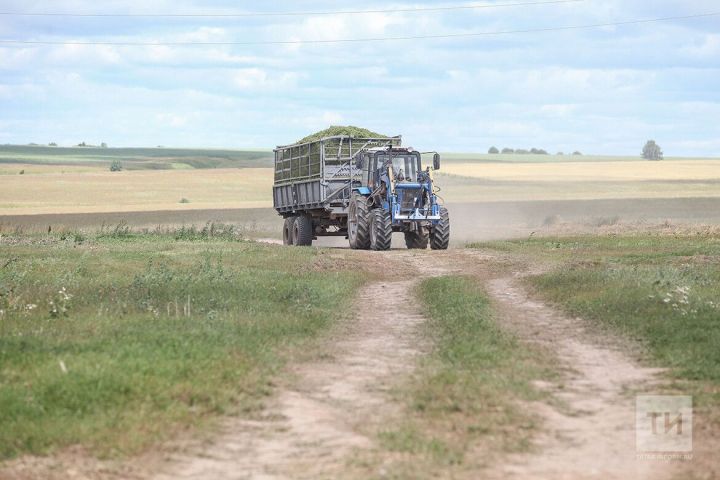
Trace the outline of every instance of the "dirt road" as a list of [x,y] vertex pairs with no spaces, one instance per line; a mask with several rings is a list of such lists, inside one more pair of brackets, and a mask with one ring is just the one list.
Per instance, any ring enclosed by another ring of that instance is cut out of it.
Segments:
[[[374,451],[379,463],[363,467],[363,476],[384,477],[383,459],[392,455],[379,451],[376,432],[402,407],[392,400],[391,390],[411,374],[420,357],[432,348],[417,329],[426,319],[409,293],[422,278],[458,273],[480,277],[495,304],[498,321],[523,342],[538,344],[554,352],[559,374],[557,381],[536,386],[550,392],[552,400],[525,405],[544,421],[531,452],[507,456],[504,461],[476,471],[471,466],[460,475],[467,478],[555,479],[666,479],[669,467],[658,462],[636,460],[634,444],[634,392],[651,389],[658,371],[642,368],[620,339],[589,330],[583,320],[565,317],[551,308],[529,298],[516,281],[525,269],[493,254],[464,250],[442,252],[395,250],[385,254],[356,252],[368,256],[367,261],[377,261],[378,255],[385,255],[384,264],[388,270],[400,266],[409,273],[392,280],[371,283],[357,294],[355,308],[322,344],[313,360],[293,366],[287,378],[282,380],[262,417],[255,420],[228,419],[211,442],[189,442],[169,455],[123,471],[126,475],[114,475],[96,467],[65,478],[203,479],[286,479],[346,478],[353,475],[362,452]],[[60,472],[66,465],[54,466]],[[33,478],[21,475],[8,478]]]
[[383,418],[394,405],[388,403],[387,391],[397,379],[407,374],[426,347],[417,334],[417,327],[423,320],[417,308],[405,301],[415,282],[406,280],[374,283],[363,289],[356,300],[356,312],[396,311],[393,315],[354,314],[333,336],[321,360],[297,366],[293,372],[292,384],[281,389],[272,405],[267,409],[266,420],[253,422],[231,421],[212,444],[173,456],[153,479],[259,478],[341,478],[355,449],[372,447],[372,426]]
[[661,370],[641,367],[620,345],[619,339],[588,332],[582,320],[564,316],[543,304],[528,298],[512,277],[492,279],[488,284],[488,292],[496,299],[502,321],[524,341],[541,344],[555,352],[563,373],[561,380],[555,383],[537,384],[538,388],[549,390],[561,403],[560,407],[537,402],[530,406],[543,415],[545,423],[535,442],[541,447],[537,454],[510,457],[505,464],[496,467],[505,478],[580,479],[654,479],[667,477],[667,468],[656,462],[637,460],[635,445],[635,404],[634,391],[649,391],[660,381],[656,376]]
[[[350,468],[358,452],[374,448],[378,422],[391,417],[396,406],[387,391],[411,371],[419,355],[428,349],[416,331],[424,319],[413,302],[406,301],[407,293],[423,277],[465,272],[485,277],[488,292],[494,299],[504,326],[527,342],[536,342],[555,350],[561,377],[556,384],[542,384],[537,387],[550,390],[558,402],[529,404],[545,421],[533,453],[511,456],[502,464],[481,472],[467,472],[469,479],[478,474],[494,478],[581,479],[665,478],[666,466],[634,458],[634,397],[626,392],[650,388],[658,371],[641,367],[613,338],[588,332],[582,320],[565,317],[545,305],[527,298],[512,274],[495,275],[489,264],[493,259],[481,254],[457,250],[446,253],[391,251],[392,259],[416,270],[417,279],[375,283],[360,292],[357,301],[358,312],[394,312],[390,315],[353,315],[329,341],[324,359],[296,367],[291,385],[282,386],[264,421],[251,422],[231,421],[213,443],[171,457],[153,478],[340,478]],[[377,465],[374,472],[382,477],[383,465]]]

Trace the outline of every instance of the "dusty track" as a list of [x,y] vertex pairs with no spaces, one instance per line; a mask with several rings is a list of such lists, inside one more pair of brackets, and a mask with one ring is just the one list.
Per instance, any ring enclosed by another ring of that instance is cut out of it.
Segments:
[[546,305],[530,298],[518,282],[528,271],[528,266],[494,253],[490,254],[473,250],[455,250],[443,253],[434,252],[421,263],[415,262],[418,269],[423,273],[460,272],[481,278],[494,302],[498,321],[522,341],[537,345],[555,355],[559,377],[555,383],[538,382],[537,388],[551,392],[552,402],[545,403],[537,402],[526,407],[539,414],[544,424],[536,439],[534,452],[510,457],[500,464],[482,473],[484,478],[568,480],[601,479],[662,479],[671,477],[672,469],[665,463],[636,459],[635,438],[635,393],[652,391],[659,382],[658,374],[661,370],[641,366],[628,341],[590,328],[584,320],[566,316]]
[[[634,444],[634,397],[628,391],[640,391],[652,387],[657,370],[643,368],[621,346],[619,340],[587,331],[582,320],[567,317],[540,303],[530,299],[518,285],[516,276],[498,275],[488,265],[494,258],[481,254],[456,250],[444,253],[390,252],[394,259],[414,268],[423,277],[453,273],[465,273],[483,277],[499,311],[498,319],[524,341],[538,344],[555,352],[562,378],[556,383],[537,386],[551,391],[556,402],[527,405],[545,421],[533,452],[509,457],[504,463],[482,472],[486,477],[527,479],[659,479],[667,477],[667,465],[636,459]],[[280,393],[269,413],[275,420],[251,423],[238,422],[209,447],[174,458],[168,470],[157,478],[339,478],[359,449],[372,448],[377,422],[392,415],[395,409],[386,391],[411,371],[416,356],[428,347],[419,344],[414,328],[424,320],[416,311],[383,316],[360,315],[338,334],[331,359],[300,366],[296,372],[296,386]],[[370,285],[359,296],[361,311],[405,311],[413,303],[404,301],[412,281],[398,281]],[[470,478],[481,472],[468,472]]]
[[562,315],[541,303],[529,299],[513,278],[505,277],[489,281],[488,289],[500,308],[500,318],[525,341],[538,343],[555,352],[563,373],[558,383],[538,386],[549,390],[562,404],[554,407],[540,403],[530,406],[544,417],[545,426],[535,442],[539,447],[538,454],[511,457],[506,464],[497,468],[503,478],[542,479],[666,479],[668,468],[660,463],[635,459],[635,400],[632,392],[647,390],[657,381],[657,369],[643,368],[619,346],[619,340],[587,332],[583,321]]
[[[634,397],[627,391],[651,388],[657,371],[641,367],[618,339],[588,331],[583,320],[566,317],[545,305],[529,299],[517,282],[518,272],[525,269],[504,258],[475,251],[415,252],[401,250],[389,252],[386,265],[402,265],[404,271],[417,271],[416,278],[373,283],[363,289],[356,300],[357,315],[350,316],[335,330],[314,360],[293,366],[288,379],[282,382],[262,418],[252,421],[229,418],[212,442],[186,445],[169,456],[132,470],[132,477],[146,479],[218,479],[345,478],[359,452],[375,447],[378,427],[401,408],[392,401],[389,390],[410,374],[419,356],[429,350],[416,328],[424,321],[415,301],[408,300],[408,293],[421,278],[456,273],[478,276],[485,284],[498,310],[498,321],[525,342],[538,344],[554,352],[560,377],[556,383],[537,386],[550,391],[555,401],[526,405],[545,421],[531,453],[515,455],[480,472],[468,464],[467,478],[568,479],[661,479],[667,477],[667,464],[635,460],[634,442]],[[78,478],[109,478],[94,468]],[[376,261],[379,254],[368,252],[368,261]],[[390,315],[377,315],[370,312],[394,312]],[[35,478],[22,475],[9,478]],[[381,465],[371,468],[376,473]]]
[[397,281],[371,284],[361,292],[357,300],[357,312],[397,311],[393,316],[358,314],[335,334],[326,359],[302,365],[295,369],[293,385],[280,391],[275,402],[268,408],[265,420],[252,422],[238,420],[229,422],[220,436],[210,445],[173,456],[154,478],[160,479],[311,478],[340,478],[354,449],[369,447],[373,442],[368,436],[371,425],[390,413],[393,406],[388,400],[387,391],[396,379],[408,373],[424,348],[416,333],[416,326],[424,320],[405,299],[413,286],[413,281]]

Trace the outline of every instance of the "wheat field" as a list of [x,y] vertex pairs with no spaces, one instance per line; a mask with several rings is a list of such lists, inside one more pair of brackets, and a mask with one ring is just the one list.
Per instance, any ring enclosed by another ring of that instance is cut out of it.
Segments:
[[443,166],[442,172],[456,175],[497,180],[539,181],[645,181],[670,180],[674,181],[720,179],[720,161],[711,159],[702,160],[669,160],[653,162],[629,161],[625,162],[609,161],[583,162],[527,163],[448,163]]
[[[49,213],[68,213],[167,210],[213,208],[255,208],[271,206],[272,170],[267,168],[246,168],[242,169],[167,170],[77,173],[0,176],[0,215],[15,215]],[[188,203],[180,203],[184,198]]]
[[[103,163],[48,164],[17,162],[0,163],[0,215],[17,215],[63,213],[138,212],[164,210],[180,211],[203,209],[267,208],[272,206],[272,169],[264,167],[177,169],[169,162],[166,169],[108,171]],[[720,197],[720,161],[712,159],[674,159],[657,162],[601,159],[590,161],[537,162],[529,157],[527,162],[481,162],[452,160],[444,163],[436,176],[440,197],[451,203],[468,202],[665,198]]]

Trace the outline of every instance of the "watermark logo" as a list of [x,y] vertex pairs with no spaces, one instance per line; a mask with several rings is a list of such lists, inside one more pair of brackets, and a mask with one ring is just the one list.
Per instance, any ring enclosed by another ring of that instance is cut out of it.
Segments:
[[655,453],[666,454],[674,453],[679,454],[692,452],[692,429],[693,425],[692,410],[692,396],[684,396],[642,395],[636,397],[636,447],[639,454]]

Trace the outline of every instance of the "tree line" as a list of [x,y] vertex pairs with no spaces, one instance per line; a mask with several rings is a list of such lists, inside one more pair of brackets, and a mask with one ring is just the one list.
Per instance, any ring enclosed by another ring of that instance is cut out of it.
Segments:
[[[648,140],[642,150],[641,156],[645,159],[650,160],[663,160],[664,154],[660,146],[656,142],[655,140]],[[548,155],[547,150],[535,148],[528,149],[522,149],[504,148],[500,151],[497,147],[493,146],[488,149],[488,154],[525,154]],[[574,151],[572,155],[578,156],[583,154],[579,151]],[[556,155],[564,155],[564,152],[557,152]]]
[[[544,149],[533,148],[529,149],[522,149],[504,148],[501,150],[494,146],[492,146],[488,151],[489,154],[518,154],[522,155],[526,154],[543,155],[548,155],[549,153]],[[582,155],[581,151],[574,151],[571,155]],[[564,152],[557,152],[556,155],[564,155]]]

